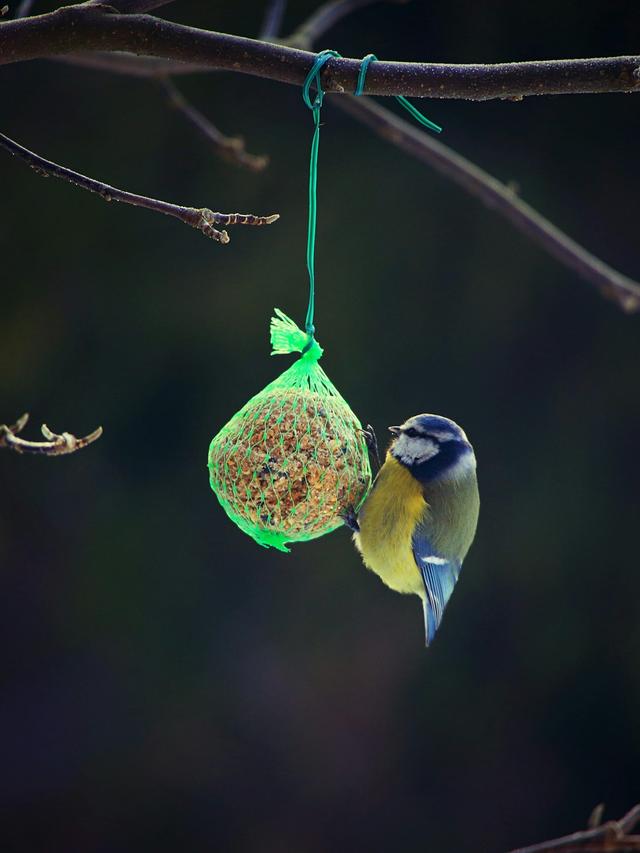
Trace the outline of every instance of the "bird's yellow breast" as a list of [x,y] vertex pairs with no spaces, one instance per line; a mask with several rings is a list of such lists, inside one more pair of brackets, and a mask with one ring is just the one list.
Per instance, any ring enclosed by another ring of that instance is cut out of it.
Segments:
[[413,557],[412,536],[417,523],[422,519],[427,508],[420,483],[399,463],[388,454],[387,458],[376,479],[375,486],[369,495],[358,517],[360,532],[354,535],[355,542],[362,555],[365,565],[379,576],[387,586],[398,592],[422,595],[424,589],[420,574]]

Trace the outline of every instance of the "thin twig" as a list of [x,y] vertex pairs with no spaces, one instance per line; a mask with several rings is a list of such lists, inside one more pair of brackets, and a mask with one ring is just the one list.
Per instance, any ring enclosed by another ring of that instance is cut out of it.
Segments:
[[357,118],[383,138],[435,169],[478,198],[488,207],[501,213],[517,228],[559,261],[576,272],[585,280],[596,286],[603,296],[612,300],[630,314],[640,309],[640,284],[609,266],[569,237],[519,197],[514,191],[468,160],[428,134],[421,131],[370,99],[349,97],[331,100],[341,109]]
[[256,172],[261,171],[268,165],[269,159],[266,155],[254,155],[246,152],[244,140],[240,137],[227,137],[201,113],[188,102],[173,82],[167,78],[159,80],[161,86],[168,97],[169,103],[206,137],[213,145],[215,151],[225,160]]
[[587,829],[594,829],[597,827],[601,826],[604,814],[605,808],[605,803],[598,803],[593,809],[589,817],[587,825]]
[[[288,38],[280,40],[280,43],[305,50],[311,50],[316,40],[322,36],[337,23],[351,13],[381,0],[331,0],[321,6],[298,28]],[[405,3],[409,0],[385,0],[385,2]],[[273,37],[277,35],[277,30]]]
[[623,833],[628,834],[633,831],[636,827],[640,825],[640,804],[638,804],[619,820],[618,823]]
[[2,446],[2,441],[5,434],[9,432],[15,435],[21,432],[26,425],[29,419],[29,413],[24,413],[12,426],[4,425],[0,425],[0,446]]
[[267,41],[277,37],[281,29],[284,15],[287,3],[286,0],[269,0],[265,12],[260,32],[259,39]]
[[83,448],[96,441],[103,433],[103,428],[99,427],[88,435],[82,438],[77,438],[69,433],[55,434],[44,423],[41,428],[42,434],[46,440],[42,442],[29,441],[22,438],[18,435],[26,425],[29,419],[29,414],[25,413],[14,425],[9,426],[0,423],[0,448],[8,448],[19,454],[25,453],[50,456],[58,456],[71,454]]
[[244,225],[255,225],[259,226],[273,223],[279,218],[279,214],[264,216],[236,213],[230,214],[215,212],[207,208],[195,208],[181,206],[124,191],[47,160],[32,152],[0,133],[0,146],[12,154],[20,158],[40,175],[60,178],[98,195],[106,201],[118,201],[147,209],[174,217],[200,231],[206,236],[223,244],[228,243],[230,239],[226,230],[217,230],[215,226]]
[[[281,45],[198,29],[144,15],[109,13],[107,8],[80,4],[63,7],[47,14],[2,23],[0,27],[0,64],[73,53],[82,50],[122,50],[243,73],[297,85],[302,84],[315,58],[315,54]],[[371,94],[483,100],[495,98],[512,99],[532,95],[640,91],[640,56],[541,61],[487,65],[462,65],[376,61],[369,70],[366,91]],[[325,67],[322,81],[326,92],[354,92],[361,63],[361,59],[333,58]]]
[[20,19],[26,17],[30,14],[33,5],[35,0],[21,0],[15,12],[14,19]]
[[610,821],[599,826],[523,848],[511,851],[509,853],[554,853],[559,850],[563,853],[609,853],[623,853],[623,851],[640,851],[640,835],[629,835],[640,822],[640,803],[632,809],[618,821]]

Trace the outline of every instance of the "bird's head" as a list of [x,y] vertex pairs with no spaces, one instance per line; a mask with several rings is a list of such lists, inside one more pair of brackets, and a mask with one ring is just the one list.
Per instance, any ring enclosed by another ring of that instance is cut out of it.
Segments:
[[389,451],[392,457],[408,469],[418,479],[424,482],[440,478],[461,478],[475,469],[475,455],[464,431],[453,421],[445,417],[431,414],[420,414],[409,419],[399,426],[392,426],[388,428],[394,436]]

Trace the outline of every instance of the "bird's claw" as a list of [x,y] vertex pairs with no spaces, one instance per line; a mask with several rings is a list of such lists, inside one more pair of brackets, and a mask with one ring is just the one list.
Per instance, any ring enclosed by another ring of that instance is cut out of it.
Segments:
[[381,465],[379,453],[377,437],[374,428],[369,424],[367,424],[366,428],[359,428],[359,432],[363,435],[365,442],[370,453],[373,457],[376,463],[378,469],[380,469]]
[[343,522],[352,532],[356,533],[360,531],[359,522],[358,524],[357,515],[354,508],[350,506],[344,513],[340,513],[339,516]]

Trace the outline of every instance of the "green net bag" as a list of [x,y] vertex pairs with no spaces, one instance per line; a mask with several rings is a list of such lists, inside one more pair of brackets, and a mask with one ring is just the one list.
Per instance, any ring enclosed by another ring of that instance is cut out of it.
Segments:
[[214,437],[209,447],[208,462],[211,487],[231,520],[261,545],[287,551],[287,543],[310,540],[335,530],[342,524],[341,514],[359,508],[371,485],[371,468],[360,422],[318,363],[323,351],[317,341],[276,308],[276,315],[271,322],[272,354],[302,353],[293,365],[246,403]]

